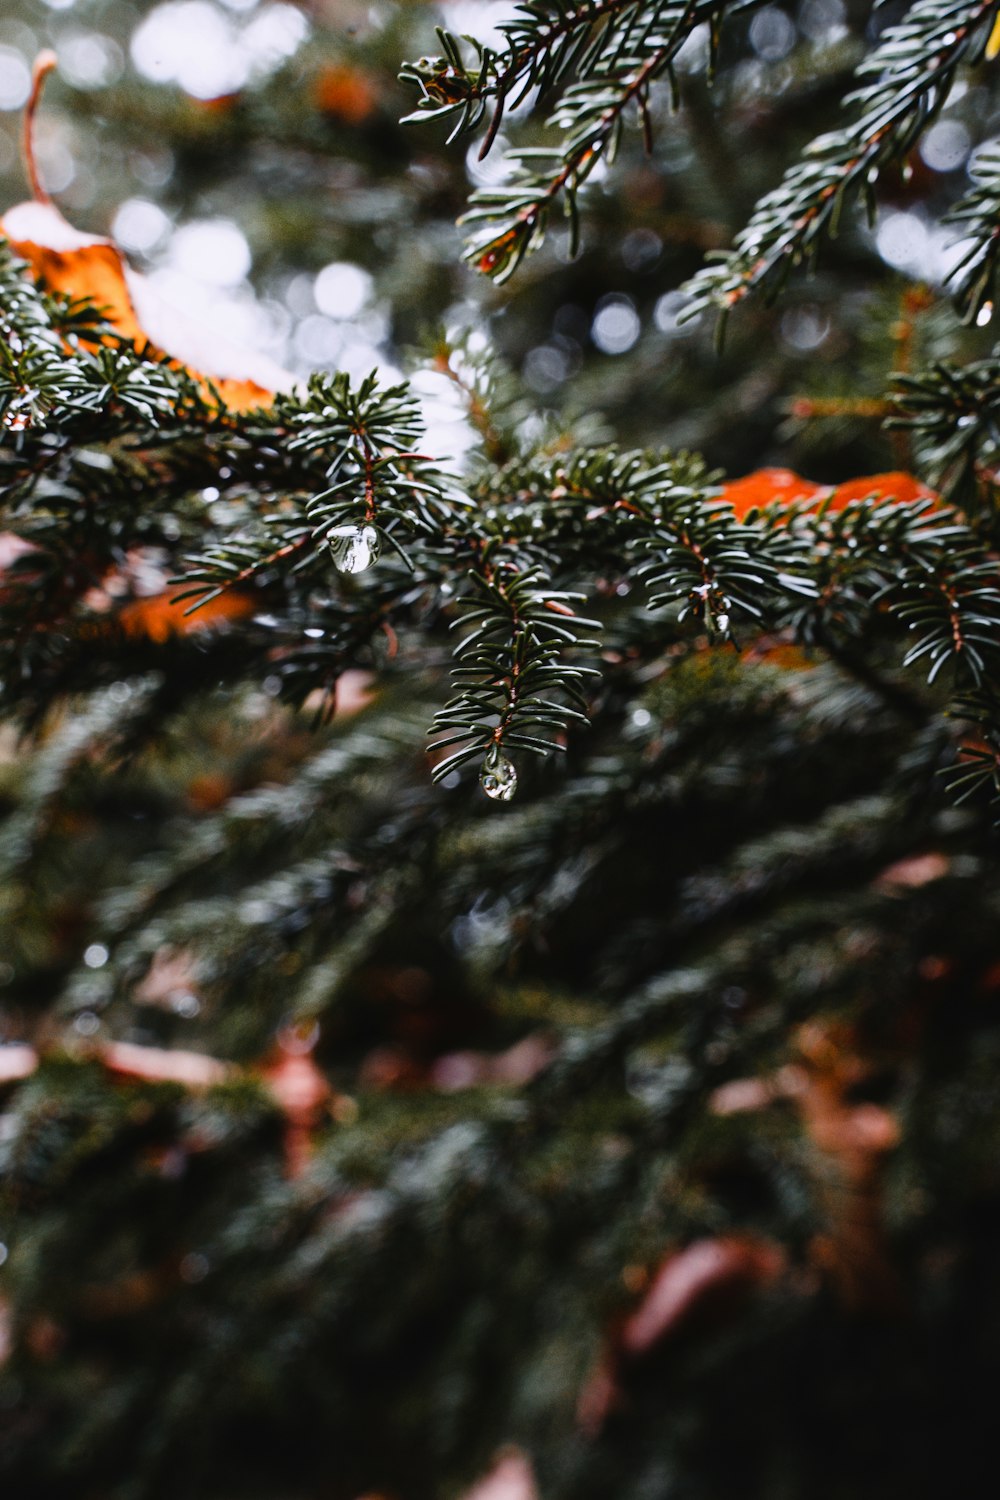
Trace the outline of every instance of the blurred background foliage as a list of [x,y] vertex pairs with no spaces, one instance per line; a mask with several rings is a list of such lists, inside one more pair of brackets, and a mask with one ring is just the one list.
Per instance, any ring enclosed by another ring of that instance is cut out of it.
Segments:
[[[472,784],[429,784],[423,735],[447,665],[440,648],[381,637],[338,683],[338,716],[322,731],[263,689],[229,686],[242,647],[239,623],[200,637],[155,632],[123,657],[120,678],[49,718],[35,741],[2,741],[0,1114],[0,1471],[13,1495],[111,1500],[448,1500],[487,1473],[491,1500],[730,1500],[913,1500],[984,1483],[999,1351],[1000,881],[983,806],[956,806],[942,786],[955,741],[904,681],[769,638],[726,650],[687,635],[651,661],[635,621],[609,657],[592,730],[572,743],[564,765],[533,768],[516,805],[493,808]],[[490,3],[6,0],[0,22],[0,194],[5,207],[27,196],[17,141],[35,52],[50,45],[60,58],[38,121],[43,181],[73,224],[114,238],[167,296],[290,368],[411,375],[428,423],[426,451],[464,464],[478,437],[448,353],[458,346],[494,371],[479,429],[502,455],[538,438],[695,448],[732,476],[780,463],[826,483],[915,464],[906,435],[883,429],[889,373],[989,350],[988,328],[963,328],[941,296],[955,237],[940,221],[999,122],[995,65],[965,72],[903,171],[881,184],[875,226],[851,213],[814,274],[739,312],[720,355],[708,317],[684,323],[680,283],[731,236],[829,114],[863,51],[905,8],[828,0],[756,7],[730,21],[711,90],[704,37],[684,52],[680,112],[657,94],[655,154],[635,134],[585,198],[583,253],[570,261],[561,230],[499,290],[462,264],[455,216],[497,165],[432,127],[400,126],[415,97],[396,80],[402,61],[436,50],[435,23],[485,39],[509,7]]]
[[53,45],[61,62],[39,125],[43,180],[75,225],[116,239],[166,293],[296,370],[398,368],[413,345],[433,331],[473,329],[522,373],[537,405],[599,414],[621,440],[694,447],[734,474],[781,457],[825,480],[885,469],[893,456],[871,415],[805,420],[795,396],[883,398],[887,373],[927,351],[953,353],[958,333],[900,316],[911,280],[940,287],[955,260],[955,232],[939,222],[966,182],[970,156],[996,130],[996,105],[985,77],[964,77],[902,174],[880,187],[881,213],[873,232],[853,214],[813,279],[796,282],[779,309],[754,308],[733,326],[723,361],[713,353],[710,320],[684,324],[677,286],[698,268],[706,250],[727,245],[756,200],[828,117],[866,46],[905,10],[812,0],[796,9],[765,6],[732,19],[725,31],[718,79],[708,88],[706,37],[696,35],[680,60],[685,107],[672,116],[667,87],[652,96],[658,148],[648,157],[637,132],[627,134],[619,165],[599,173],[587,201],[583,254],[567,263],[565,234],[556,227],[540,257],[525,264],[515,284],[498,292],[460,265],[454,222],[469,190],[505,169],[497,152],[479,163],[477,141],[448,150],[441,128],[410,129],[396,123],[416,100],[395,78],[403,60],[436,49],[435,22],[490,40],[503,4],[224,5],[198,0],[145,7],[77,1],[69,6],[10,3],[0,24],[0,182],[6,204],[27,196],[17,141],[34,52]]

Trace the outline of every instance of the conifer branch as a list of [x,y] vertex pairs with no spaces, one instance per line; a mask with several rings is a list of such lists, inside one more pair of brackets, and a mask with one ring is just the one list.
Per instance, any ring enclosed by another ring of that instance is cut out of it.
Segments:
[[984,146],[978,153],[969,171],[975,186],[945,217],[945,221],[960,229],[962,239],[970,241],[961,259],[948,278],[954,285],[954,294],[965,321],[986,325],[992,316],[994,287],[1000,243],[1000,147],[995,144]]
[[698,25],[709,25],[713,59],[723,16],[750,8],[758,0],[660,0],[659,4],[611,3],[575,7],[554,3],[521,6],[522,15],[507,27],[508,49],[499,56],[477,47],[479,67],[473,72],[465,70],[458,41],[441,32],[447,56],[419,64],[402,75],[422,88],[421,107],[409,120],[458,115],[454,135],[478,126],[492,100],[490,125],[480,154],[485,155],[493,144],[508,96],[518,87],[520,99],[534,86],[545,92],[559,85],[562,91],[547,123],[562,136],[559,146],[508,151],[510,175],[501,186],[477,190],[462,221],[472,232],[466,256],[498,283],[508,279],[525,255],[541,245],[552,210],[561,201],[570,224],[571,248],[575,254],[579,235],[578,192],[600,162],[614,161],[628,112],[635,111],[648,148],[653,147],[649,92],[658,79],[670,75],[678,52]]
[[[178,597],[203,608],[214,597],[252,592],[239,675],[272,674],[289,702],[303,703],[319,688],[327,704],[339,674],[369,657],[377,637],[451,621],[463,630],[454,653],[453,694],[434,719],[434,749],[451,753],[434,770],[438,779],[471,759],[481,759],[491,789],[514,786],[509,752],[548,754],[586,717],[595,621],[577,608],[611,584],[641,584],[652,611],[643,649],[677,638],[692,623],[725,640],[742,628],[794,629],[805,642],[863,636],[873,615],[921,632],[903,661],[924,666],[932,680],[950,664],[959,686],[976,687],[992,672],[1000,607],[986,541],[931,504],[863,503],[838,513],[780,508],[737,520],[697,458],[595,449],[568,455],[527,455],[483,474],[465,498],[422,452],[417,404],[403,385],[383,390],[372,376],[354,388],[345,376],[315,377],[306,393],[277,398],[271,411],[239,416],[206,401],[189,375],[141,355],[120,339],[96,343],[73,330],[80,313],[42,300],[9,259],[0,269],[10,289],[3,406],[12,440],[2,476],[8,524],[29,547],[9,573],[0,618],[6,623],[4,685],[8,703],[33,720],[73,685],[89,691],[124,662],[134,675],[155,667],[156,649],[117,631],[87,605],[128,546],[156,545],[187,565]],[[976,431],[989,432],[993,371],[989,362],[964,374],[967,391],[943,418],[939,390],[920,413],[927,435],[946,419],[968,444],[963,418],[975,411]],[[231,475],[235,491],[217,519],[192,502],[192,489],[222,467]],[[18,420],[28,374],[47,401],[29,423]],[[72,447],[85,420],[89,449],[103,443],[109,460],[82,462]],[[145,462],[156,468],[156,507],[136,507]],[[243,485],[249,440],[253,445],[253,498]],[[910,377],[911,405],[922,377]],[[224,633],[212,651],[227,651]]]
[[896,411],[888,425],[910,432],[922,465],[931,478],[953,502],[968,510],[997,542],[995,497],[1000,487],[1000,358],[996,352],[989,357],[960,366],[941,361],[918,373],[898,375],[895,380]]
[[704,267],[685,287],[692,298],[691,314],[712,305],[724,315],[756,288],[767,286],[774,293],[797,263],[817,253],[823,234],[834,232],[848,196],[860,191],[874,214],[874,186],[880,172],[909,151],[943,105],[960,64],[978,57],[988,38],[987,24],[995,13],[995,0],[918,0],[903,22],[890,28],[858,69],[859,86],[846,102],[860,109],[855,124],[814,138],[801,161],[789,169],[780,185],[762,198],[747,225],[736,238],[733,250],[719,254],[718,263]]

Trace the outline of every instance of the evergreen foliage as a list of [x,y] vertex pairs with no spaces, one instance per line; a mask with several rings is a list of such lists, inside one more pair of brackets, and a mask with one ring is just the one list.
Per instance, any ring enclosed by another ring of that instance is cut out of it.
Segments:
[[[495,45],[438,30],[443,55],[402,64],[431,43],[426,8],[386,5],[359,36],[321,18],[284,66],[206,108],[138,75],[56,96],[80,137],[96,136],[90,221],[107,230],[126,158],[151,195],[150,121],[158,123],[163,214],[246,215],[264,297],[296,310],[299,362],[331,328],[301,289],[324,266],[371,264],[385,320],[382,363],[421,333],[409,372],[322,369],[248,410],[178,361],[131,341],[100,308],[36,285],[9,247],[0,250],[0,705],[9,735],[0,772],[0,1092],[0,1472],[14,1494],[118,1500],[441,1499],[461,1495],[512,1444],[529,1459],[542,1500],[903,1499],[979,1489],[1000,1352],[998,994],[1000,739],[996,366],[987,331],[998,222],[993,146],[938,182],[917,151],[938,119],[996,121],[992,3],[921,0],[886,24],[860,5],[777,56],[755,19],[795,38],[792,15],[771,5],[530,0],[512,8]],[[853,210],[882,193],[881,210],[956,225],[968,242],[928,288],[901,281]],[[477,130],[514,168],[472,190],[469,272],[449,225],[467,193],[456,141]],[[457,460],[439,451],[421,400],[446,390],[472,444]],[[780,462],[809,467],[823,486],[785,486],[765,469],[742,501],[724,477]],[[719,354],[705,313],[742,304]],[[570,217],[568,244],[542,243],[557,204]],[[91,26],[126,25],[94,0],[77,0]],[[55,10],[50,38],[78,58]],[[830,130],[846,90],[854,122]]]

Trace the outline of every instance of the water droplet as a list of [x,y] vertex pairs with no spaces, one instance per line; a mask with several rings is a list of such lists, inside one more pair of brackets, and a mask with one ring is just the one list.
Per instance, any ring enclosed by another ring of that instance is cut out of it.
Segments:
[[480,777],[480,784],[488,796],[493,800],[510,801],[515,793],[517,785],[517,773],[514,766],[497,745],[493,745],[486,755]]
[[377,561],[381,548],[379,533],[373,525],[367,524],[362,526],[348,525],[335,528],[326,535],[337,570],[345,574],[356,574],[364,571]]
[[0,425],[8,430],[16,432],[24,431],[43,415],[44,409],[41,404],[42,393],[38,388],[26,387],[11,400],[0,421]]

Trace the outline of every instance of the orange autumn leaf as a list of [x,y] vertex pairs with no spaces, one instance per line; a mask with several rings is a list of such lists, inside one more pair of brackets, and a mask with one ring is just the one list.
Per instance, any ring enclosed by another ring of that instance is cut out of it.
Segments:
[[245,618],[253,614],[258,605],[250,595],[232,590],[209,600],[192,613],[185,613],[192,601],[178,598],[187,591],[179,584],[153,596],[134,600],[124,605],[114,617],[113,624],[130,638],[146,638],[160,645],[174,636],[191,634],[223,622]]
[[36,61],[32,93],[26,109],[24,138],[26,163],[34,198],[11,207],[0,219],[0,230],[46,290],[95,303],[115,332],[135,343],[138,351],[165,357],[176,367],[184,367],[206,390],[211,384],[229,409],[242,412],[271,404],[275,391],[291,389],[293,378],[273,361],[207,328],[190,314],[166,301],[149,280],[131,268],[112,239],[83,233],[68,222],[50,200],[38,177],[31,131],[43,81],[56,65],[55,54],[43,52]]
[[813,1241],[813,1259],[830,1274],[845,1304],[854,1308],[894,1308],[899,1295],[898,1273],[891,1256],[885,1218],[883,1171],[886,1158],[900,1143],[901,1131],[897,1118],[885,1106],[856,1098],[856,1091],[874,1071],[874,1065],[860,1055],[852,1028],[843,1024],[814,1021],[801,1026],[797,1039],[801,1060],[795,1100],[806,1131],[823,1163],[817,1174],[819,1194],[828,1228]]
[[924,499],[937,500],[935,492],[911,475],[903,471],[890,471],[846,481],[835,487],[831,503],[831,509],[842,509],[849,503],[866,499],[874,495],[880,500],[907,503]]
[[187,107],[196,112],[214,114],[226,114],[232,111],[241,97],[238,91],[219,95],[206,99],[190,99]]
[[651,1273],[637,1265],[624,1267],[622,1278],[628,1288],[642,1294],[633,1309],[610,1329],[579,1391],[576,1416],[581,1432],[590,1439],[596,1438],[609,1414],[621,1403],[629,1366],[678,1334],[709,1322],[722,1322],[733,1316],[748,1297],[781,1281],[787,1270],[787,1254],[777,1243],[754,1234],[731,1234],[697,1239],[668,1255]]
[[932,851],[923,854],[911,855],[895,862],[882,871],[873,883],[875,889],[881,893],[893,895],[920,888],[947,876],[952,868],[952,860],[941,851]]
[[731,504],[738,519],[743,519],[752,509],[778,502],[788,505],[801,501],[814,502],[817,507],[826,500],[832,510],[843,510],[849,503],[874,497],[882,501],[910,502],[922,499],[936,500],[935,492],[911,475],[903,471],[891,471],[852,479],[835,486],[819,484],[801,477],[790,470],[779,468],[764,468],[739,479],[727,482],[722,488],[722,498]]
[[772,637],[764,637],[750,644],[741,654],[742,661],[773,667],[782,671],[797,672],[813,670],[817,663],[813,656],[804,648],[789,640],[776,640]]
[[829,488],[802,478],[790,470],[779,468],[764,468],[739,479],[727,482],[722,489],[722,496],[733,508],[738,519],[742,519],[750,510],[766,506],[776,501],[789,504],[804,500],[821,499],[829,492]]
[[[798,1059],[768,1077],[733,1079],[720,1086],[709,1098],[709,1108],[715,1115],[725,1116],[765,1109],[783,1099],[792,1102],[815,1152],[814,1167],[818,1200],[827,1226],[811,1243],[813,1263],[828,1274],[847,1305],[854,1308],[895,1306],[898,1294],[897,1274],[890,1255],[884,1210],[883,1170],[886,1158],[899,1144],[902,1130],[894,1114],[883,1105],[855,1097],[859,1088],[877,1071],[874,1064],[860,1053],[854,1030],[842,1023],[815,1020],[800,1027],[796,1036]],[[911,872],[923,881],[930,872],[926,869]]]
[[293,379],[272,361],[206,329],[182,309],[167,303],[147,278],[132,269],[111,239],[80,233],[52,205],[28,200],[11,208],[0,219],[0,230],[46,290],[93,302],[119,335],[134,341],[140,352],[166,356],[173,365],[185,367],[203,386],[214,385],[226,406],[238,412],[271,404],[275,390],[289,388]]
[[193,777],[186,787],[186,799],[189,806],[197,812],[208,812],[223,806],[234,792],[234,783],[229,777],[218,774],[204,773]]

